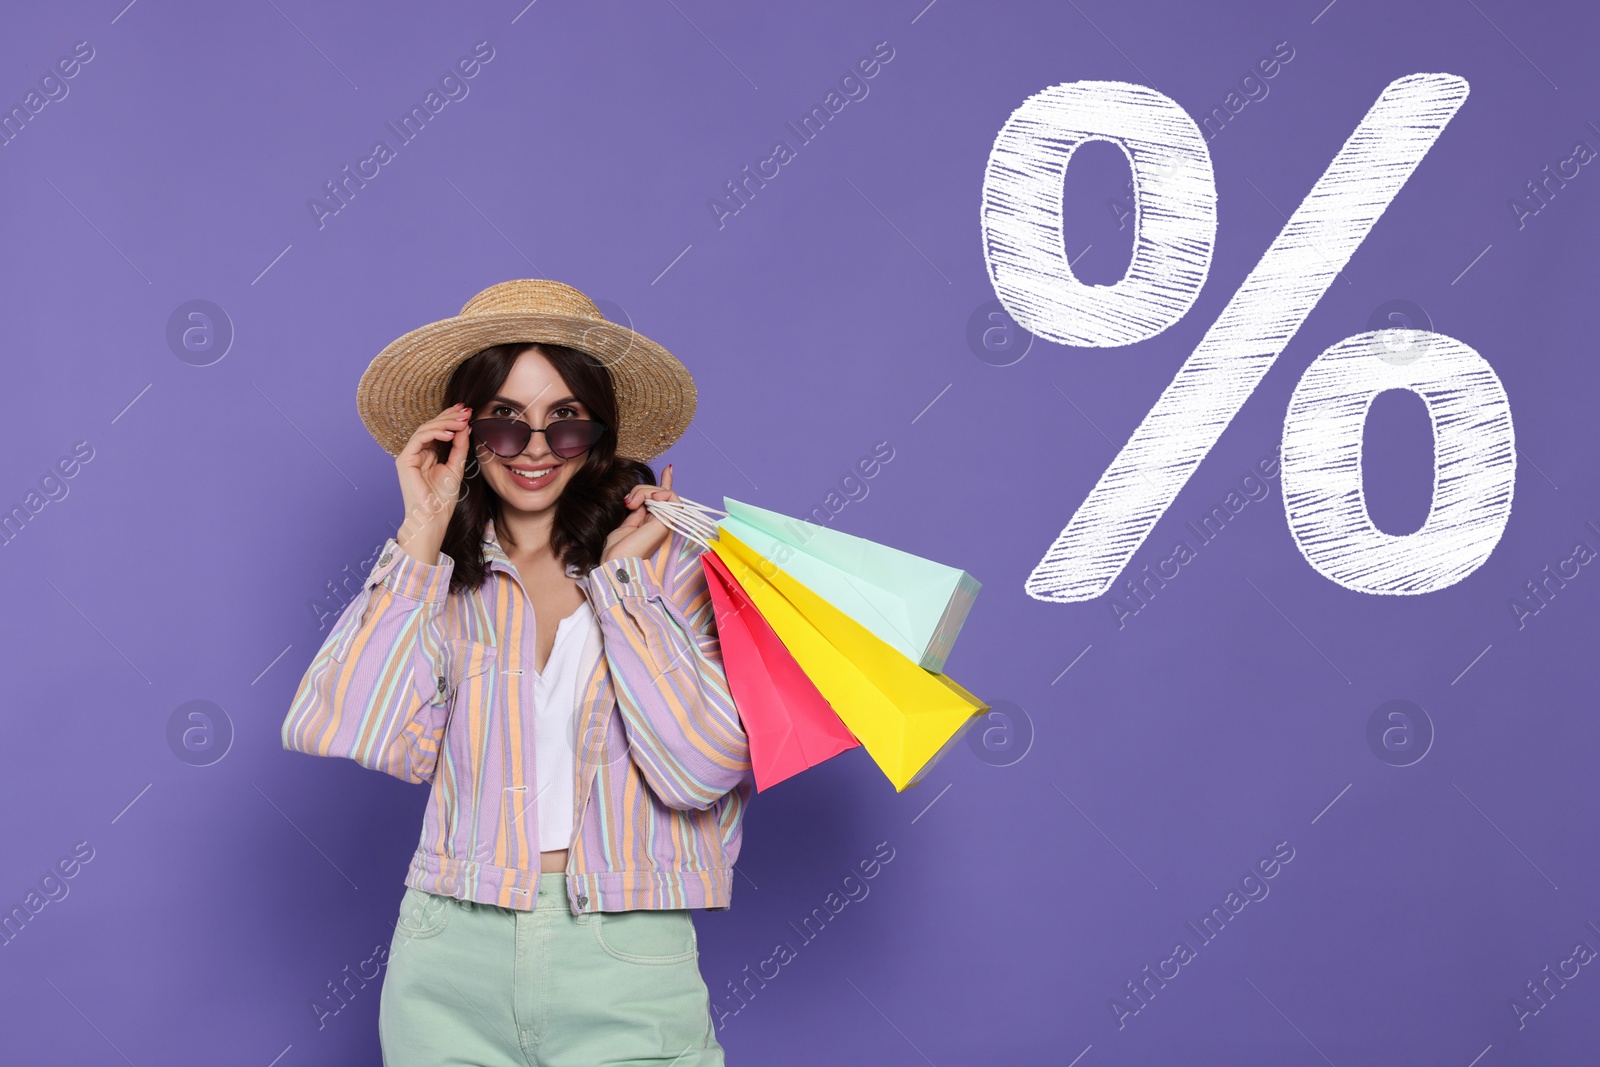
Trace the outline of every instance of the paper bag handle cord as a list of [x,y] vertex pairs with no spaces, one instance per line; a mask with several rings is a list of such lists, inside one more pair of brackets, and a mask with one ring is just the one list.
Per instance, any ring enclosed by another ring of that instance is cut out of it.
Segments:
[[717,524],[714,516],[728,513],[681,497],[676,501],[662,501],[647,499],[645,505],[652,515],[669,528],[709,549],[717,536]]
[[692,509],[708,516],[727,516],[730,512],[680,496],[674,501],[648,501],[648,503],[656,505],[663,505],[676,508],[681,506],[686,509]]

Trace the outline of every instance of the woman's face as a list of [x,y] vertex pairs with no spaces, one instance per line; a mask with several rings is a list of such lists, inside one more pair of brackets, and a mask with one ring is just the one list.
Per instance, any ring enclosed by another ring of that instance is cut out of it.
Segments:
[[[540,512],[554,505],[588,453],[566,460],[551,453],[544,433],[533,433],[522,453],[512,457],[501,457],[479,444],[474,451],[483,476],[507,508],[525,512]],[[473,422],[481,418],[517,418],[537,430],[559,419],[592,419],[594,415],[573,393],[546,357],[533,348],[521,353],[495,397],[472,415]]]

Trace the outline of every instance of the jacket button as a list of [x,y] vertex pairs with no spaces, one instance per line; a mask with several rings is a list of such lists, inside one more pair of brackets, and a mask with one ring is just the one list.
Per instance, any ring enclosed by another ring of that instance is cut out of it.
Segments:
[[443,694],[446,690],[446,681],[445,676],[441,675],[437,677],[438,693]]
[[630,580],[628,573],[624,568],[620,567],[615,572],[619,580],[623,583],[628,583]]
[[586,908],[589,898],[585,895],[579,895],[576,899],[577,903],[580,908]]
[[380,567],[385,566],[390,562],[392,555],[389,551],[385,551],[380,557],[378,562]]

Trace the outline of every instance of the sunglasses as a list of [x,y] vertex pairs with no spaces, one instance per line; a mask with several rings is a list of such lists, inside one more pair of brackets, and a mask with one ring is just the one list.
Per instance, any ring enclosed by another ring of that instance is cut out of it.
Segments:
[[554,421],[542,429],[535,429],[522,420],[509,418],[485,418],[471,422],[471,434],[473,440],[501,458],[509,458],[522,454],[534,433],[544,433],[551,452],[562,459],[576,458],[592,448],[605,434],[607,427],[599,421],[570,419]]

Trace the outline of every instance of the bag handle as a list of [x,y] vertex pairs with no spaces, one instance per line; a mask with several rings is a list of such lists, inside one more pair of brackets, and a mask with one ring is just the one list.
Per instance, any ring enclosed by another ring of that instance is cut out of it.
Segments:
[[702,545],[709,550],[718,533],[717,516],[727,516],[728,512],[680,496],[676,501],[661,501],[647,498],[645,505],[648,511],[670,529]]

